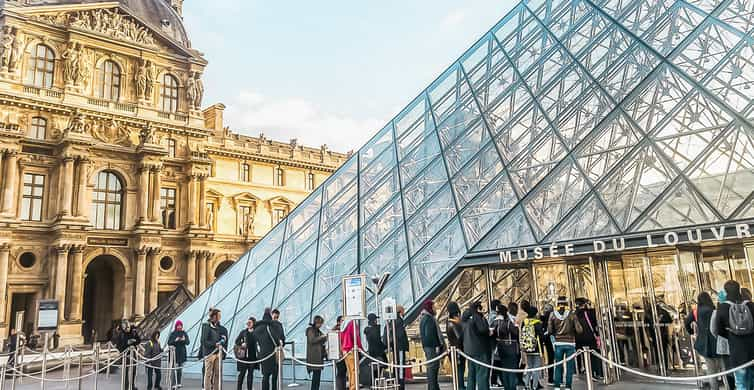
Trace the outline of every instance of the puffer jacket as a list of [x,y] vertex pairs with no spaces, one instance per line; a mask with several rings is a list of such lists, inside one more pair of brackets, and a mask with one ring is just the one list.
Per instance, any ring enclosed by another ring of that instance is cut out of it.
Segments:
[[577,333],[582,333],[583,329],[578,321],[574,312],[566,310],[562,313],[556,310],[557,311],[553,311],[548,322],[548,331],[549,335],[554,336],[554,344],[571,344],[575,346]]

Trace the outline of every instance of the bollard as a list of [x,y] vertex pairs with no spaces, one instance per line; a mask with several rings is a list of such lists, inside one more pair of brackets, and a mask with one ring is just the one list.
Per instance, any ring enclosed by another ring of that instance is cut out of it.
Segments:
[[48,345],[49,333],[45,333],[44,340],[43,348],[42,365],[41,379],[40,384],[41,390],[45,390],[46,371],[47,367],[47,355]]
[[[15,366],[17,366],[20,371],[20,373],[23,373],[23,363],[25,359],[25,341],[24,343],[23,339],[18,348],[22,349],[21,350],[20,355],[21,353],[20,360],[15,360]],[[19,374],[18,381],[21,385],[23,382],[23,376]],[[15,386],[14,385],[14,390],[15,390]]]
[[122,390],[126,390],[126,379],[127,361],[126,354],[128,353],[127,351],[122,355],[121,376],[121,388]]
[[565,378],[567,378],[567,358],[564,354],[561,364],[562,362],[562,375],[560,379],[561,383],[561,384],[565,384]]
[[222,390],[223,378],[223,360],[224,356],[223,354],[224,348],[221,346],[219,350],[218,367],[218,384],[217,388],[218,390]]
[[333,360],[332,363],[332,368],[333,386],[333,390],[338,390],[337,385],[338,378],[337,377],[337,360]]
[[451,364],[450,366],[451,370],[452,382],[453,390],[457,390],[459,389],[458,366],[457,351],[455,346],[451,346],[449,350],[450,356],[450,360]]
[[94,356],[94,368],[95,370],[93,379],[94,385],[94,390],[97,390],[98,386],[99,363],[99,357],[100,343],[96,343],[95,345]]
[[110,376],[111,364],[111,344],[112,343],[108,342],[107,347],[107,358],[106,365],[107,363],[106,372],[106,377],[108,380]]
[[278,372],[278,376],[276,386],[278,390],[282,390],[282,382],[283,380],[282,373],[283,353],[282,346],[278,346],[277,349],[277,353],[275,357],[277,359],[278,367],[277,366]]
[[69,383],[68,378],[70,378],[70,351],[69,346],[66,346],[64,350],[64,367],[65,389],[68,390],[69,386]]
[[12,369],[11,386],[11,390],[16,390],[17,374],[17,368],[15,367],[19,367],[19,360],[18,362],[19,353],[18,348],[14,353],[14,363]]
[[3,365],[1,370],[0,371],[0,390],[4,390],[5,389],[5,385],[7,368],[8,365],[6,360],[6,363]]
[[79,353],[78,368],[78,369],[77,390],[81,390],[82,386],[82,373],[83,361],[83,357],[82,353]]
[[173,375],[174,371],[173,368],[172,355],[173,347],[169,346],[168,345],[167,352],[167,385],[168,389],[173,389]]
[[295,341],[291,342],[292,351],[292,355],[294,359],[291,359],[293,376],[292,379],[292,383],[289,384],[288,387],[297,387],[301,385],[296,382],[296,375],[295,346]]
[[590,348],[587,346],[583,348],[584,354],[583,352],[584,360],[584,366],[586,374],[586,386],[587,390],[593,390],[593,383],[592,378],[593,380],[592,373],[591,352]]
[[[358,323],[354,323],[352,328],[353,330],[353,347],[352,351],[354,360],[354,377],[356,381],[355,389],[360,389],[359,371],[358,340],[359,336],[357,328]],[[355,319],[351,321],[357,321]]]

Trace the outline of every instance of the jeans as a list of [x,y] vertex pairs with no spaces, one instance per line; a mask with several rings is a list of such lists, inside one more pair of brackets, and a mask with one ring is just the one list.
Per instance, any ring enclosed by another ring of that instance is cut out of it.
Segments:
[[251,365],[245,364],[239,364],[238,369],[237,390],[242,390],[244,379],[246,377],[247,385],[247,390],[252,390],[253,380],[253,375],[254,369]]
[[[566,344],[554,345],[554,361],[558,363],[554,369],[554,376],[553,383],[554,387],[561,387],[563,372],[562,365],[562,361],[575,353],[575,346]],[[573,360],[569,360],[567,364],[565,383],[565,388],[571,388],[573,375],[575,370],[575,365]]]
[[754,385],[754,368],[749,367],[734,372],[735,384],[735,390],[751,390]]
[[321,373],[322,371],[318,369],[314,369],[311,373],[311,381],[310,390],[319,390],[320,386],[321,378]]
[[[469,372],[468,377],[467,390],[489,390],[489,369],[483,366],[478,365],[470,360],[469,363]],[[481,362],[486,362],[490,361],[489,356],[483,355],[469,355],[474,359]]]
[[[539,384],[540,376],[540,371],[532,371],[525,374],[525,385],[532,389],[536,389]],[[526,369],[533,369],[538,368],[542,366],[542,359],[541,355],[537,354],[526,354]]]
[[176,383],[177,385],[181,385],[182,383],[182,368],[184,363],[176,363],[175,366],[177,368],[175,371],[176,379]]
[[[709,375],[720,372],[724,371],[724,365],[723,358],[718,357],[712,358],[706,358],[705,356],[704,360],[706,367],[705,373]],[[707,381],[709,385],[710,390],[719,390],[719,383],[720,377],[715,377],[717,378],[712,378]]]
[[[506,390],[516,390],[518,380],[517,373],[513,372],[503,371],[501,375],[503,387]],[[518,369],[519,364],[520,360],[517,354],[511,354],[503,354],[501,363],[501,367],[507,369]]]
[[466,361],[464,357],[459,354],[457,356],[457,365],[456,369],[459,386],[459,390],[466,390],[465,379],[465,375]]
[[[161,370],[156,368],[146,367],[147,383],[147,390],[154,388],[161,388],[160,384],[161,382]],[[161,362],[157,361],[158,362],[152,362],[148,363],[148,364],[157,366]],[[153,380],[154,377],[154,382]]]
[[[440,363],[438,360],[427,365],[427,390],[440,390],[439,381],[439,373]],[[425,356],[427,361],[434,359],[439,355],[435,348],[425,347],[424,350]]]
[[263,373],[262,390],[272,390],[277,389],[278,375],[278,366],[276,361],[272,370],[268,373]]

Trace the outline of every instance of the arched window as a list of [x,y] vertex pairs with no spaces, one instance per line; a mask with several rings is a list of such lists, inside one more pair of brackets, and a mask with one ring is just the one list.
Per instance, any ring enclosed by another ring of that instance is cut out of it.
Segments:
[[178,107],[178,82],[176,78],[168,74],[164,74],[163,81],[161,90],[162,108],[162,112],[176,112]]
[[98,93],[100,98],[110,100],[118,100],[120,95],[121,73],[120,67],[114,62],[110,60],[107,60],[102,63],[98,69],[99,89]]
[[28,60],[28,63],[26,77],[26,82],[36,87],[43,88],[51,88],[53,84],[54,66],[54,55],[51,49],[47,46],[39,43],[35,48]]
[[33,117],[31,121],[31,125],[29,135],[29,137],[36,139],[43,140],[46,138],[47,119],[40,117]]
[[121,182],[117,175],[110,171],[103,171],[98,173],[94,187],[90,216],[92,225],[97,229],[119,230],[123,227],[121,225],[123,198],[123,187]]

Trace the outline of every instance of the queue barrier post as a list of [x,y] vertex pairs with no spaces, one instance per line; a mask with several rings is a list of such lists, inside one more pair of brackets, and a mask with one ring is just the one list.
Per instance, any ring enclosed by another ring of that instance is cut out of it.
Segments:
[[174,388],[173,383],[174,376],[173,355],[174,351],[173,346],[168,346],[167,363],[168,368],[167,377],[167,384],[169,389],[173,389]]
[[283,374],[282,366],[283,362],[283,349],[282,345],[277,347],[277,354],[275,358],[277,359],[277,368],[278,372],[277,381],[276,385],[278,390],[282,390]]
[[94,372],[94,376],[93,380],[94,384],[94,390],[97,390],[98,386],[99,363],[99,359],[100,343],[95,343],[94,348]]
[[[14,362],[16,367],[17,366],[21,373],[23,372],[23,363],[25,360],[25,350],[26,344],[23,338],[21,341],[18,347],[16,348],[20,348],[20,360],[17,360]],[[18,377],[18,383],[22,384],[23,382],[23,376],[21,375],[19,376]],[[12,389],[15,390],[15,384]]]
[[587,390],[593,390],[593,383],[592,366],[591,357],[592,359],[591,349],[587,346],[583,347],[584,354],[583,352],[584,364],[584,368],[586,372],[586,386]]
[[69,382],[66,378],[70,378],[70,351],[69,346],[65,346],[64,351],[64,367],[63,371],[65,380],[65,389],[68,390],[69,386]]
[[452,385],[454,390],[459,390],[459,380],[463,380],[458,377],[458,360],[457,351],[455,346],[452,346],[449,348],[451,367]]
[[9,359],[2,367],[0,370],[0,390],[5,390],[5,381],[8,363],[10,359],[10,354],[8,358]]
[[110,376],[111,366],[111,352],[112,346],[111,342],[107,342],[107,358],[106,362],[107,366],[106,371],[106,377],[108,380]]
[[336,360],[332,360],[332,370],[333,386],[333,390],[338,390],[338,384],[337,386],[338,381],[337,372],[337,365],[338,361]]
[[[17,376],[17,371],[16,367],[20,367],[18,357],[19,359],[19,352],[17,348],[15,352],[14,350],[14,357],[12,369],[11,386],[11,390],[16,390]],[[18,344],[21,344],[21,348],[23,348],[23,344],[22,342]]]
[[48,341],[49,337],[49,333],[45,332],[43,348],[42,364],[42,368],[40,386],[41,390],[45,390],[46,380],[47,363]]
[[83,355],[80,351],[79,355],[78,364],[78,369],[77,390],[81,390],[82,386],[83,363]]
[[122,360],[121,369],[121,390],[126,390],[126,381],[127,375],[126,371],[128,370],[127,365],[127,357],[126,357],[129,352],[130,351],[124,351],[124,352],[121,359]]

